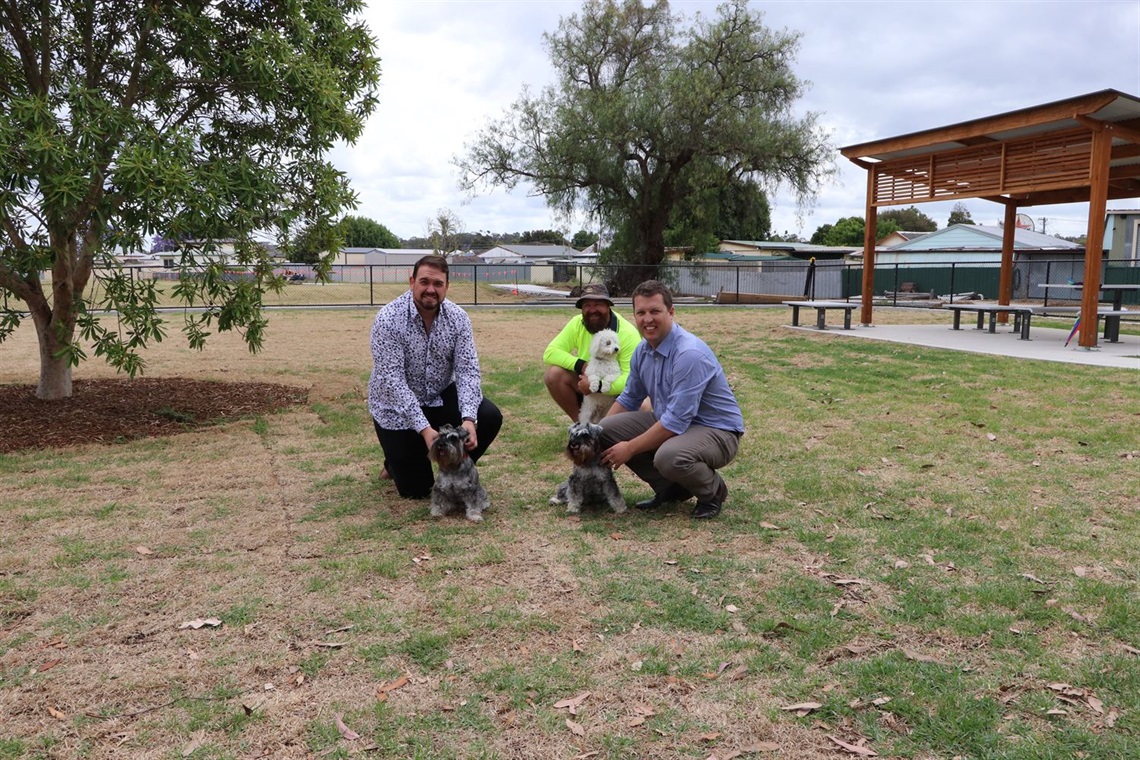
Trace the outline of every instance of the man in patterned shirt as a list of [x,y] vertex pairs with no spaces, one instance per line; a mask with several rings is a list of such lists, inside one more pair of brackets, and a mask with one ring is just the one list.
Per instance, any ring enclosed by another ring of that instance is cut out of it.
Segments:
[[415,262],[408,292],[384,306],[377,315],[370,335],[374,366],[369,384],[368,405],[385,458],[384,467],[402,497],[420,499],[430,496],[435,477],[427,454],[442,424],[462,425],[469,434],[467,445],[471,459],[477,461],[498,435],[503,416],[495,404],[482,396],[480,371],[470,319],[462,308],[447,299],[449,267],[443,256],[428,255]]

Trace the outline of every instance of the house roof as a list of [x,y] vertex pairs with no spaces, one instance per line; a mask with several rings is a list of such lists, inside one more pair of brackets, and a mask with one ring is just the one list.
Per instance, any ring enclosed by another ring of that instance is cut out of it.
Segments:
[[[883,249],[894,251],[1001,250],[1004,228],[996,226],[956,224],[941,230],[924,234],[920,237]],[[1017,228],[1014,234],[1014,250],[1085,250],[1082,245],[1025,229]]]

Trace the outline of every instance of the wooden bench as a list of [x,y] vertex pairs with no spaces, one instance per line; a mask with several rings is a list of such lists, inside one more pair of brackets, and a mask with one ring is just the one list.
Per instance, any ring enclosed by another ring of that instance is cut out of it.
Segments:
[[[1140,311],[1133,311],[1126,309],[1116,309],[1108,307],[1099,307],[1097,313],[1098,321],[1104,319],[1103,337],[1107,342],[1118,343],[1120,338],[1120,328],[1122,317],[1130,316],[1140,318]],[[1040,316],[1079,316],[1081,312],[1081,307],[1053,306],[1034,307],[1034,313]]]
[[821,330],[826,329],[825,315],[828,310],[835,310],[842,309],[844,313],[844,330],[851,330],[851,312],[860,306],[860,302],[826,301],[784,301],[783,303],[792,308],[792,326],[799,326],[799,309],[804,308],[814,308],[817,312],[816,328]]
[[996,333],[996,318],[999,313],[1014,313],[1014,320],[1013,331],[1019,333],[1019,338],[1023,340],[1029,340],[1030,321],[1035,309],[1040,307],[975,301],[971,302],[945,304],[942,308],[952,310],[954,314],[952,329],[959,330],[962,311],[974,311],[978,313],[976,330],[984,329],[985,315],[989,315],[988,333]]

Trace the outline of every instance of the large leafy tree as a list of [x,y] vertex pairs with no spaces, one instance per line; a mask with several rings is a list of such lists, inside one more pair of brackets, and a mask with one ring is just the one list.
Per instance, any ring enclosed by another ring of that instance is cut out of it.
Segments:
[[962,202],[957,202],[953,207],[951,212],[947,221],[947,226],[958,224],[974,225],[976,224],[972,218],[971,213],[966,205]]
[[918,232],[932,232],[938,229],[937,222],[919,209],[914,205],[900,209],[896,207],[876,213],[878,237],[883,237],[890,232],[883,232],[883,226],[887,221],[896,224],[895,230]]
[[368,217],[348,215],[340,223],[344,233],[344,242],[347,247],[393,248],[401,248],[400,239],[384,225]]
[[753,182],[734,181],[729,183],[698,187],[685,194],[674,210],[673,216],[665,235],[666,245],[685,247],[698,254],[716,250],[721,240],[768,240],[770,233],[770,206],[764,191]]
[[535,96],[526,89],[504,116],[479,132],[458,162],[464,187],[532,185],[553,208],[568,215],[579,209],[614,232],[614,247],[626,262],[645,265],[632,275],[644,274],[664,258],[665,236],[676,208],[691,193],[743,181],[788,186],[806,203],[831,168],[831,150],[814,114],[799,116],[792,111],[805,86],[792,69],[799,35],[765,28],[760,13],[739,0],[720,6],[713,18],[696,17],[691,24],[672,13],[665,0],[647,4],[639,0],[587,0],[579,14],[562,19],[558,31],[543,36],[559,81]]
[[[824,224],[817,229],[810,240],[811,244],[844,247],[856,246],[861,248],[864,244],[865,226],[865,219],[860,216],[840,218],[835,224]],[[893,219],[885,219],[879,214],[876,227],[877,236],[879,240],[901,229]]]
[[[338,141],[355,141],[375,103],[380,64],[369,32],[357,18],[360,0],[149,3],[120,0],[42,2],[2,0],[0,10],[0,292],[6,296],[0,316],[0,341],[9,335],[29,313],[38,335],[41,368],[37,396],[58,399],[71,395],[71,370],[83,357],[86,342],[114,366],[133,375],[144,367],[139,351],[165,335],[165,324],[155,309],[162,290],[156,281],[128,277],[109,253],[145,249],[155,232],[180,245],[180,277],[168,295],[188,307],[183,328],[191,346],[201,347],[211,329],[241,331],[252,351],[260,346],[265,326],[260,309],[264,287],[280,287],[264,248],[253,241],[255,231],[274,231],[285,241],[288,230],[336,217],[355,200],[345,176],[322,158]],[[226,267],[240,267],[240,276],[227,276]],[[235,252],[224,261],[223,245]]]

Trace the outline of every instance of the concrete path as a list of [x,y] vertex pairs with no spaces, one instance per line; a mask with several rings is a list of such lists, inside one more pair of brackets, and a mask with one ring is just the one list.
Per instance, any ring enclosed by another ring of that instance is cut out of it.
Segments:
[[[1122,335],[1119,343],[1105,343],[1101,335],[1097,349],[1079,348],[1076,335],[1067,348],[1063,345],[1070,331],[1031,324],[1030,341],[1020,340],[1017,333],[1012,332],[1010,325],[999,325],[995,334],[975,328],[973,319],[962,318],[962,329],[955,331],[950,328],[951,317],[947,313],[947,325],[879,325],[842,330],[842,319],[836,328],[829,325],[823,334],[833,336],[888,341],[944,349],[1006,356],[1015,358],[1050,361],[1140,370],[1140,335]],[[786,328],[821,334],[814,326],[791,327]]]

